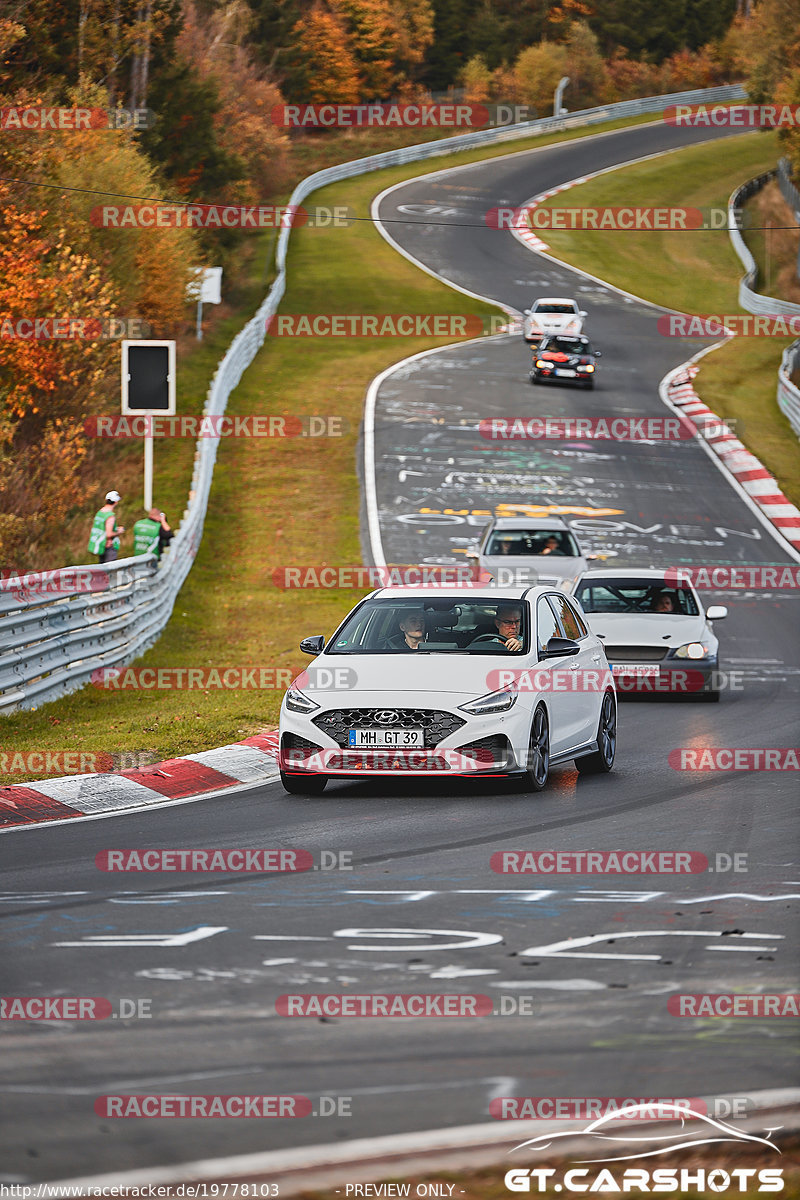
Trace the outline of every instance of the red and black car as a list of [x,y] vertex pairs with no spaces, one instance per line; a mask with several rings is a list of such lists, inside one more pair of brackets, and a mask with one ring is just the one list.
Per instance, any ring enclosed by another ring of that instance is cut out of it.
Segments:
[[593,349],[587,336],[550,335],[545,337],[533,353],[530,377],[531,384],[538,384],[545,380],[566,381],[590,388],[594,387],[594,382],[597,366],[596,361],[601,355],[600,351]]

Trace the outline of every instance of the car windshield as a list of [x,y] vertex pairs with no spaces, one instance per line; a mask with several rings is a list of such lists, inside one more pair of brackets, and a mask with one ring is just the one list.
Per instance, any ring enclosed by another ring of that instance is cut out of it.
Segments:
[[659,581],[650,579],[594,579],[582,581],[575,594],[586,613],[618,613],[697,616],[699,610],[694,596],[690,589],[670,587]]
[[548,351],[585,355],[591,354],[591,347],[588,341],[575,337],[558,336],[546,338],[540,345],[537,353]]
[[576,310],[572,304],[566,303],[561,304],[553,303],[544,303],[536,302],[533,307],[534,312],[548,314],[567,314],[576,315]]
[[381,599],[367,600],[350,615],[325,648],[326,654],[346,655],[361,654],[404,654],[418,646],[416,653],[435,654],[508,654],[504,639],[517,638],[525,651],[529,645],[527,607],[523,602],[473,596],[467,598]]
[[575,557],[580,555],[580,551],[571,533],[564,530],[532,529],[496,530],[491,536],[487,546],[483,553],[488,557],[529,557],[551,555],[561,557]]

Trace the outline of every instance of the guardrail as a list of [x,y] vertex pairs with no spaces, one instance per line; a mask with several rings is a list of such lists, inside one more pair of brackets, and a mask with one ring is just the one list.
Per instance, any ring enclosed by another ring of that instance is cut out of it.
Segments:
[[800,389],[792,382],[791,375],[796,372],[800,371],[800,341],[794,341],[783,353],[778,375],[777,401],[780,408],[789,421],[795,433],[800,437]]
[[[773,178],[781,179],[780,163],[778,169],[767,172],[750,180],[734,191],[730,198],[728,208],[728,228],[733,247],[746,271],[739,285],[739,305],[748,312],[759,315],[800,316],[800,305],[759,293],[754,290],[758,280],[758,267],[738,228],[736,215],[746,201]],[[795,342],[784,351],[778,372],[777,391],[777,403],[789,420],[795,432],[800,436],[800,392],[791,380],[790,375],[800,364],[798,353],[800,342]],[[793,189],[800,200],[800,193]]]
[[[189,501],[175,535],[159,566],[151,554],[85,569],[103,583],[102,590],[63,595],[54,594],[26,595],[14,581],[0,581],[0,712],[31,708],[84,686],[99,669],[132,661],[156,641],[166,624],[200,544],[220,438],[212,437],[198,440]],[[643,98],[514,125],[484,130],[382,153],[321,170],[300,181],[288,203],[294,207],[319,187],[383,168],[423,160],[463,150],[650,113],[657,113],[676,104],[727,103],[746,98],[741,85],[726,86]],[[230,395],[265,340],[266,320],[276,313],[286,287],[285,269],[290,228],[281,229],[276,250],[278,274],[263,303],[234,340],[218,366],[208,392],[204,415],[221,415]]]
[[[796,221],[800,227],[800,192],[792,180],[791,171],[791,164],[788,158],[784,157],[778,160],[777,175],[778,184],[784,199],[792,210]],[[798,241],[797,270],[798,279],[800,277],[800,237]]]

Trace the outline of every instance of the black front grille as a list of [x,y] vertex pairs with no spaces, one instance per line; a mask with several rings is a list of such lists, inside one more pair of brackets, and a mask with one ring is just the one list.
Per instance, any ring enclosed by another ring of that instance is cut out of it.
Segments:
[[609,662],[618,664],[631,663],[653,663],[662,661],[668,652],[664,646],[612,645],[604,647]]
[[[445,738],[466,724],[465,720],[445,711],[396,708],[392,709],[358,708],[360,709],[331,710],[314,717],[312,723],[338,743],[343,748],[348,746],[348,733],[350,729],[384,729],[423,728],[424,748],[434,748]],[[390,720],[377,721],[375,713],[391,712],[397,715]]]

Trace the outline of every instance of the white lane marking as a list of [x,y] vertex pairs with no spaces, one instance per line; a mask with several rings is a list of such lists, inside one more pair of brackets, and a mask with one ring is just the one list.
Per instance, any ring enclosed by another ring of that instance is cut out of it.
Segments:
[[703,948],[710,951],[727,952],[775,952],[778,948],[774,946],[754,946],[752,945],[744,946],[729,944],[724,945],[708,945]]
[[0,903],[46,903],[51,899],[69,898],[76,896],[88,895],[89,893],[85,891],[66,891],[62,892],[41,892],[19,893],[0,893]]
[[[716,938],[734,935],[726,935],[720,931],[705,931],[655,930],[613,931],[576,938],[569,938],[562,941],[520,951],[520,956],[618,960],[635,961],[659,961],[663,956],[659,954],[623,954],[615,952],[595,953],[597,952],[577,953],[578,948],[591,946],[603,943],[607,944],[626,939],[653,937],[709,937]],[[743,933],[735,936],[743,938],[758,939],[783,940],[784,935],[770,934]]]
[[192,930],[173,934],[114,934],[90,935],[81,940],[50,943],[59,947],[160,947],[171,948],[184,946],[211,937],[228,929],[227,927],[199,926]]
[[[374,952],[384,951],[405,953],[413,950],[436,951],[455,949],[477,948],[497,944],[503,940],[502,935],[482,932],[436,929],[382,928],[363,928],[355,927],[335,931],[334,936],[344,938],[386,939],[402,941],[404,945],[367,945],[349,944],[347,949]],[[437,936],[454,937],[462,940],[437,943],[431,943],[429,939]]]
[[743,899],[758,902],[771,902],[796,898],[800,899],[800,893],[786,893],[778,895],[765,895],[735,892],[729,893],[720,893],[692,899],[680,899],[681,904],[696,904],[725,899]]
[[584,992],[600,990],[608,990],[605,984],[592,980],[580,978],[574,979],[558,980],[520,981],[511,980],[507,981],[493,981],[489,986],[499,988],[521,990],[546,990],[569,991],[580,991]]

